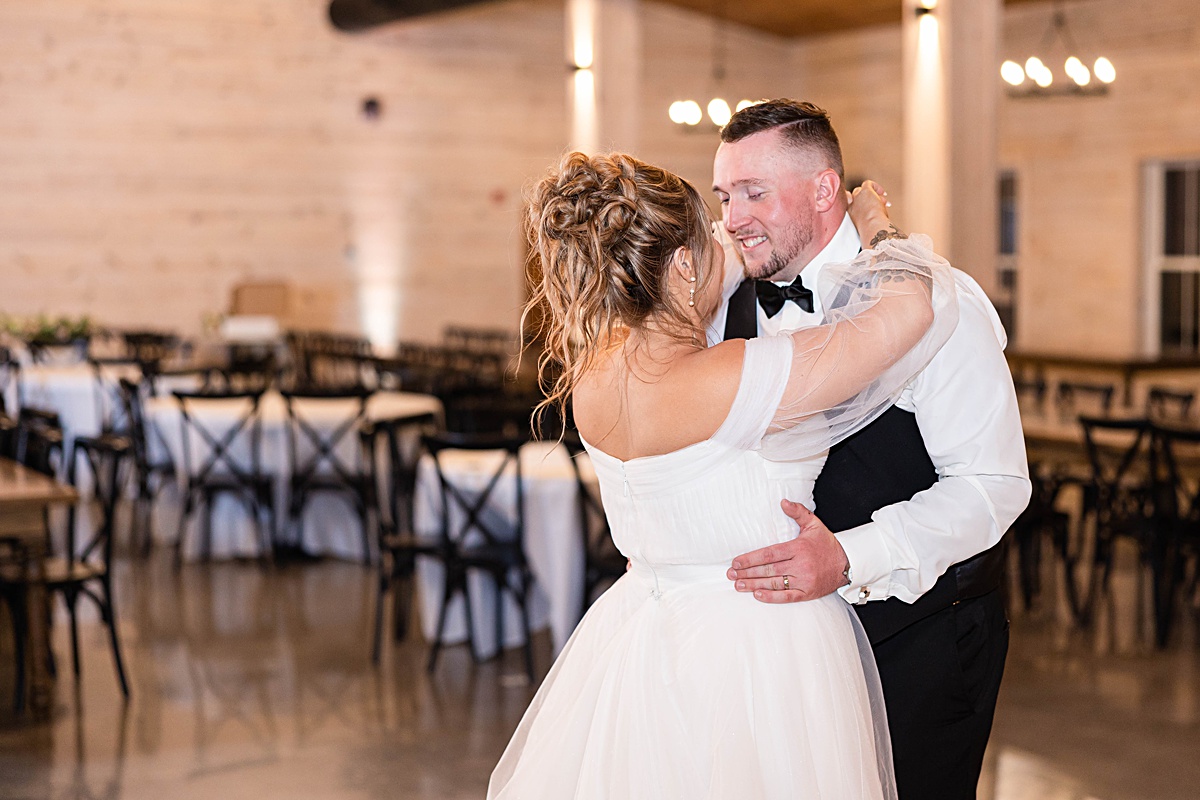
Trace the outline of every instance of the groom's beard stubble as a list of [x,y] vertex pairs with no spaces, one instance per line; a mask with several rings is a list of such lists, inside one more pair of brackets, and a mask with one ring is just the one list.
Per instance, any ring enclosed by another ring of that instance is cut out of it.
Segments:
[[778,243],[774,237],[770,237],[771,254],[761,266],[751,267],[746,263],[745,254],[740,246],[734,248],[742,265],[747,278],[759,280],[773,280],[802,256],[815,238],[813,218],[811,213],[801,219],[797,219],[782,231]]

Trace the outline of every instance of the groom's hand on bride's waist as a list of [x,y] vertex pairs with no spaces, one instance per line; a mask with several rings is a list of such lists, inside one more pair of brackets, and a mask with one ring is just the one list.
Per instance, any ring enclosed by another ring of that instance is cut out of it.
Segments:
[[738,592],[752,592],[756,599],[768,603],[782,603],[816,599],[834,592],[846,584],[848,561],[843,548],[831,531],[810,511],[802,505],[783,500],[783,511],[800,525],[800,531],[795,539],[740,555],[734,559],[727,575]]

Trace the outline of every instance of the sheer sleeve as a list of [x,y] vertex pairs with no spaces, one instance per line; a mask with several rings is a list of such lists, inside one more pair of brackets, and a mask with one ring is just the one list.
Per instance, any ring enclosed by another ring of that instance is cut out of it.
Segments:
[[901,391],[924,368],[949,337],[959,320],[953,273],[948,263],[931,251],[928,237],[916,236],[884,241],[877,249],[864,251],[850,263],[825,267],[818,287],[826,310],[823,325],[786,334],[792,343],[791,363],[782,397],[762,442],[762,455],[773,460],[791,460],[819,453],[873,421],[899,398]]

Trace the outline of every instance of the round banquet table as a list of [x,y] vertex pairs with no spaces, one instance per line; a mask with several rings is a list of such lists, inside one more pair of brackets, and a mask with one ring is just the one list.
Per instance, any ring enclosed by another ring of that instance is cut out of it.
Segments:
[[[521,460],[525,497],[525,551],[535,581],[531,605],[531,630],[549,626],[555,655],[562,649],[581,616],[584,550],[577,500],[577,484],[566,448],[556,442],[530,442],[522,447]],[[447,451],[442,457],[447,480],[468,493],[481,490],[494,473],[503,455],[499,452]],[[423,538],[437,538],[441,523],[441,504],[436,468],[428,454],[419,462],[413,525]],[[495,588],[488,576],[474,572],[468,578],[476,645],[482,656],[496,652],[495,620]],[[435,558],[419,557],[416,582],[422,628],[427,640],[434,637],[445,572]],[[464,601],[460,595],[450,604],[443,639],[447,644],[467,641]],[[516,481],[510,473],[501,478],[490,499],[492,520],[511,513]],[[518,646],[524,642],[524,631],[517,605],[505,594],[504,611],[505,647]],[[594,484],[595,478],[587,455],[581,455],[580,466],[584,480]]]
[[[87,363],[66,365],[28,365],[22,367],[20,375],[20,396],[18,404],[53,410],[60,415],[67,447],[76,436],[95,435],[100,431],[104,410],[95,370]],[[105,367],[105,375],[115,383],[118,376],[137,381],[142,377],[137,367],[130,365],[119,367]]]
[[[322,492],[312,497],[305,510],[303,546],[308,553],[348,559],[363,559],[361,524],[349,500]],[[260,457],[262,471],[274,477],[275,530],[271,532],[272,541],[279,541],[287,523],[288,484],[290,477],[286,405],[281,394],[273,390],[264,394],[260,406],[262,433]],[[222,495],[214,503],[211,554],[215,558],[252,557],[260,555],[254,522],[245,504],[232,496]],[[147,421],[156,429],[147,433],[153,458],[161,458],[164,445],[180,476],[187,474],[183,462],[183,433],[179,403],[173,396],[151,398],[146,404]],[[441,417],[441,402],[431,395],[380,391],[369,397],[366,419],[377,420],[431,413]],[[355,401],[315,402],[297,401],[301,417],[322,434],[328,436],[352,413]],[[189,405],[189,413],[209,430],[219,434],[237,422],[243,410],[235,403],[196,403]],[[182,507],[182,491],[164,492],[156,505],[156,534],[174,543]],[[186,536],[184,557],[194,559],[200,555],[203,508],[193,513]],[[353,432],[342,439],[336,451],[343,463],[354,464],[358,441]],[[203,443],[193,432],[193,462],[200,460]]]

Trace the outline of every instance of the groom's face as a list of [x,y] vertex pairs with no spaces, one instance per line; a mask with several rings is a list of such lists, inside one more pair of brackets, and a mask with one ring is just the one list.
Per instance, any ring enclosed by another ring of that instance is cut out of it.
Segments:
[[814,247],[818,169],[800,151],[787,145],[776,130],[768,130],[719,146],[714,163],[714,190],[721,202],[722,220],[735,245],[734,249],[744,266],[747,278],[792,280],[820,249]]

